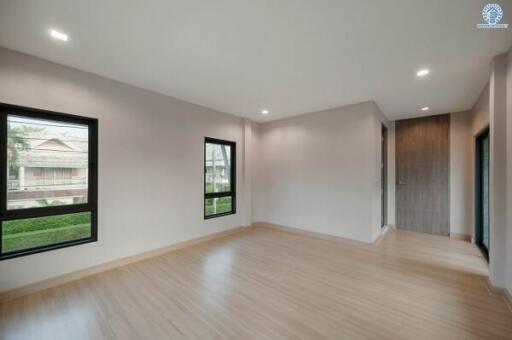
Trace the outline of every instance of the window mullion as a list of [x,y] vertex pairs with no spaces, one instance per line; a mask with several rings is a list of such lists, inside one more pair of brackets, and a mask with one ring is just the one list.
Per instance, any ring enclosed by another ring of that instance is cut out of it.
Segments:
[[8,179],[7,172],[7,114],[3,113],[0,113],[0,178],[0,217],[4,217],[7,210],[7,183]]

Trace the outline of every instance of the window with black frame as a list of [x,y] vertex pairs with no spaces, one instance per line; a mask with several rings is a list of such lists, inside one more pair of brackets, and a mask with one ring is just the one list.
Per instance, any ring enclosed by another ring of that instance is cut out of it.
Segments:
[[489,166],[490,162],[490,145],[489,130],[485,129],[476,139],[476,166],[475,173],[476,177],[475,192],[476,197],[475,208],[476,217],[475,215],[476,228],[475,239],[477,245],[480,248],[487,260],[489,259],[490,241],[490,170]]
[[0,104],[0,260],[90,242],[97,241],[97,120],[65,114]]
[[205,219],[232,214],[236,213],[236,143],[212,138],[205,138],[204,153],[204,215]]

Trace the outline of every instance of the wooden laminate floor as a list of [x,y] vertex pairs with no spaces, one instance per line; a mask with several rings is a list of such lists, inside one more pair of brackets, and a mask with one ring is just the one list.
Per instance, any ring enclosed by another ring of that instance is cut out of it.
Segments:
[[475,246],[462,241],[410,232],[390,230],[375,246],[347,240],[320,239],[274,229],[260,227],[132,264],[8,302],[0,306],[0,339],[230,339],[512,339],[512,313],[503,297],[490,294],[486,285],[487,265]]

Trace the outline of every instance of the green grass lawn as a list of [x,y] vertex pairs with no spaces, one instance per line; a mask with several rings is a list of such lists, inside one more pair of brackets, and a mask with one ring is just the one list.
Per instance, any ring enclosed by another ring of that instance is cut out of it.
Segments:
[[83,213],[79,213],[55,216],[33,218],[17,220],[7,221],[3,223],[2,232],[2,252],[7,253],[47,245],[91,237],[91,215],[88,211]]

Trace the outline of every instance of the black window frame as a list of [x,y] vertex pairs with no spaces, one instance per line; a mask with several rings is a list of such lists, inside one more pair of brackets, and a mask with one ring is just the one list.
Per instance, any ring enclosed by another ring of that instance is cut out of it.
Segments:
[[[64,113],[0,103],[0,261],[4,260],[48,251],[98,241],[98,236],[97,224],[98,216],[98,119]],[[88,194],[87,203],[74,204],[57,206],[27,208],[7,210],[7,161],[7,120],[9,115],[69,123],[88,125]],[[3,237],[2,229],[4,221],[42,217],[57,216],[82,212],[89,212],[91,216],[91,237],[24,249],[6,253],[2,251]]]
[[[204,218],[205,220],[228,215],[236,214],[236,142],[230,141],[214,138],[209,137],[205,137],[204,142],[204,155],[203,164],[204,168],[203,179],[203,189],[204,195],[203,202]],[[230,162],[231,160],[230,169],[231,180],[230,187],[230,191],[224,192],[206,193],[206,174],[207,170],[206,161],[206,144],[212,144],[230,146]],[[206,203],[207,199],[220,198],[222,197],[231,197],[232,201],[231,210],[227,212],[209,215],[206,215]]]
[[[482,179],[483,169],[483,141],[487,138],[489,141],[489,149],[490,147],[490,132],[489,127],[487,127],[477,135],[475,141],[475,243],[489,263],[489,254],[491,245],[490,228],[490,222],[488,219],[487,223],[489,230],[487,231],[489,239],[488,242],[488,247],[486,247],[483,241],[483,233],[484,217],[482,213],[483,207],[483,201],[482,197],[483,187],[483,177]],[[487,171],[490,181],[490,160],[488,160]],[[490,202],[488,202],[489,208],[490,210]]]

